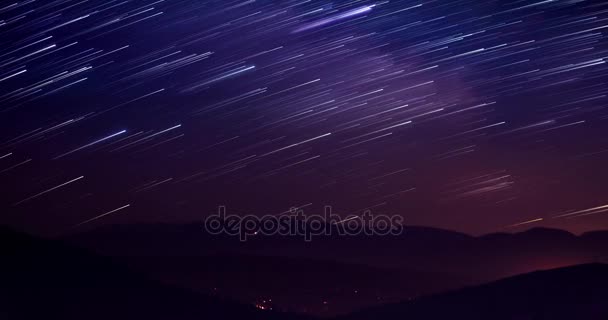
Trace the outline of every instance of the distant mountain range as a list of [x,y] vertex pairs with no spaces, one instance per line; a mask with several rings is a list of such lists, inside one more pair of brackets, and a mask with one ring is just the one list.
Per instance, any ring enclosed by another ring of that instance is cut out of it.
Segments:
[[55,241],[39,239],[0,227],[0,319],[14,320],[25,319],[91,319],[95,320],[120,319],[186,320],[195,319],[304,319],[304,316],[283,314],[272,311],[262,311],[250,306],[195,293],[189,290],[162,285],[120,265],[110,259],[98,256],[81,249],[74,248]]
[[74,234],[61,240],[109,257],[156,281],[200,293],[232,298],[244,303],[252,304],[259,300],[272,299],[277,309],[327,316],[347,313],[357,309],[405,300],[496,280],[502,278],[534,271],[588,263],[608,261],[608,232],[594,232],[577,236],[564,231],[538,228],[515,234],[504,233],[475,237],[456,232],[424,227],[406,227],[404,234],[397,236],[374,237],[366,236],[318,236],[309,243],[298,237],[256,236],[243,243],[235,237],[210,235],[205,233],[201,224],[171,225],[152,225],[108,226],[84,233]]
[[509,278],[488,284],[464,289],[396,304],[387,305],[358,312],[338,319],[341,320],[371,320],[379,319],[388,320],[407,319],[418,320],[461,319],[474,320],[478,319],[509,320],[518,319],[539,320],[543,319],[560,320],[582,319],[587,320],[599,320],[608,319],[608,264],[587,264],[546,271],[540,271]]
[[[607,249],[605,231],[576,236],[558,230],[536,229],[516,234],[497,234],[480,237],[472,237],[447,231],[427,228],[409,228],[410,232],[399,238],[358,237],[350,238],[323,237],[309,243],[293,239],[276,237],[257,238],[245,243],[230,238],[209,236],[191,225],[110,226],[60,239],[41,239],[0,227],[0,319],[215,319],[312,319],[300,312],[325,316],[343,314],[337,320],[397,319],[608,319],[608,265],[594,263],[529,273],[475,286],[487,276],[510,272],[510,266],[549,267],[575,263],[579,259],[599,260]],[[473,264],[470,259],[484,264],[463,273],[464,266]],[[374,245],[391,246],[378,248],[376,258],[369,260]],[[414,264],[410,259],[416,259],[423,267],[409,268]],[[447,263],[425,269],[433,261]],[[290,255],[278,256],[291,248]],[[476,272],[483,269],[487,271],[477,277]],[[500,265],[495,258],[508,264]],[[283,309],[296,312],[276,312]],[[332,260],[326,255],[333,252]]]

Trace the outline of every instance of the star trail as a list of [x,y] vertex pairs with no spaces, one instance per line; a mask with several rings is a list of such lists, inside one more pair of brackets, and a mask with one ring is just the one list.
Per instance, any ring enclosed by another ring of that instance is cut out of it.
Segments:
[[608,195],[607,95],[608,3],[601,1],[363,1],[338,1],[48,0],[27,0],[0,4],[0,202],[3,222],[39,232],[61,233],[72,228],[117,223],[200,221],[223,204],[233,213],[276,214],[297,206],[320,212],[326,204],[345,217],[366,210],[403,215],[407,224],[437,226],[476,234],[533,225],[554,226],[576,231],[608,228],[608,216],[602,215]]

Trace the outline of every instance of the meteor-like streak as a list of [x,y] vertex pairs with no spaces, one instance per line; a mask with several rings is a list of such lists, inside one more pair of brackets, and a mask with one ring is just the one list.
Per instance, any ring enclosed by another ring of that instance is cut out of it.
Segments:
[[56,160],[81,150],[92,146],[122,134],[126,132],[126,129],[121,131],[113,134],[103,138],[94,141],[90,143],[70,151],[60,155],[56,156],[53,160]]
[[116,212],[127,208],[130,207],[130,204],[126,204],[128,205],[123,206],[107,212],[103,214],[99,215],[84,221],[74,226],[74,228],[83,225],[101,218],[109,215]]
[[598,213],[600,213],[608,211],[608,205],[601,205],[603,206],[599,206],[581,210],[555,216],[553,218],[577,217],[586,216]]
[[517,227],[525,225],[534,223],[539,222],[545,220],[542,218],[538,218],[536,219],[530,220],[518,223],[513,224],[506,226],[506,228],[510,228]]
[[343,13],[328,17],[302,26],[294,30],[292,33],[296,33],[306,31],[315,28],[330,24],[337,21],[349,18],[355,16],[370,12],[375,5],[366,6],[350,10]]
[[17,206],[21,204],[36,198],[43,195],[60,188],[79,180],[84,178],[84,176],[79,176],[81,177],[76,178],[64,183],[36,194],[20,201],[13,204],[13,206]]

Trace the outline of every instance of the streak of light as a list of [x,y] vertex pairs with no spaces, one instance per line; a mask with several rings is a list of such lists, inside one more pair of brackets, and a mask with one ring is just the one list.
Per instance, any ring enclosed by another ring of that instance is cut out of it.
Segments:
[[21,204],[34,199],[48,193],[65,186],[82,179],[84,178],[84,176],[80,176],[80,177],[73,179],[69,181],[56,186],[36,194],[13,204],[13,206],[17,206]]
[[520,226],[534,223],[539,222],[545,220],[542,218],[538,218],[536,219],[530,220],[514,224],[506,226],[508,227],[506,228],[511,228]]
[[122,130],[122,131],[112,134],[103,138],[97,140],[85,145],[65,153],[57,156],[52,160],[56,160],[64,157],[78,151],[102,142],[122,134],[126,132],[126,130]]
[[126,205],[107,212],[103,214],[99,215],[84,221],[75,225],[74,228],[78,227],[83,225],[94,221],[109,215],[116,212],[127,208],[131,206],[132,205],[128,204]]

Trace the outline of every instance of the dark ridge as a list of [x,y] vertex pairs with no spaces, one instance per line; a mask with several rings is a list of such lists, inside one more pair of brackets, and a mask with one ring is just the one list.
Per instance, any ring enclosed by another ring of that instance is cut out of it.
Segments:
[[188,290],[160,284],[124,267],[119,263],[90,253],[82,249],[74,248],[55,241],[42,240],[0,226],[0,250],[3,258],[0,267],[0,319],[9,319],[167,319],[291,319],[304,317],[268,311],[260,311],[251,306],[241,305],[237,303],[200,294]]
[[346,320],[383,319],[387,320],[396,319],[531,319],[577,319],[598,320],[608,318],[608,264],[588,264],[544,271],[538,271],[501,280],[492,283],[399,303],[368,309],[340,318]]

